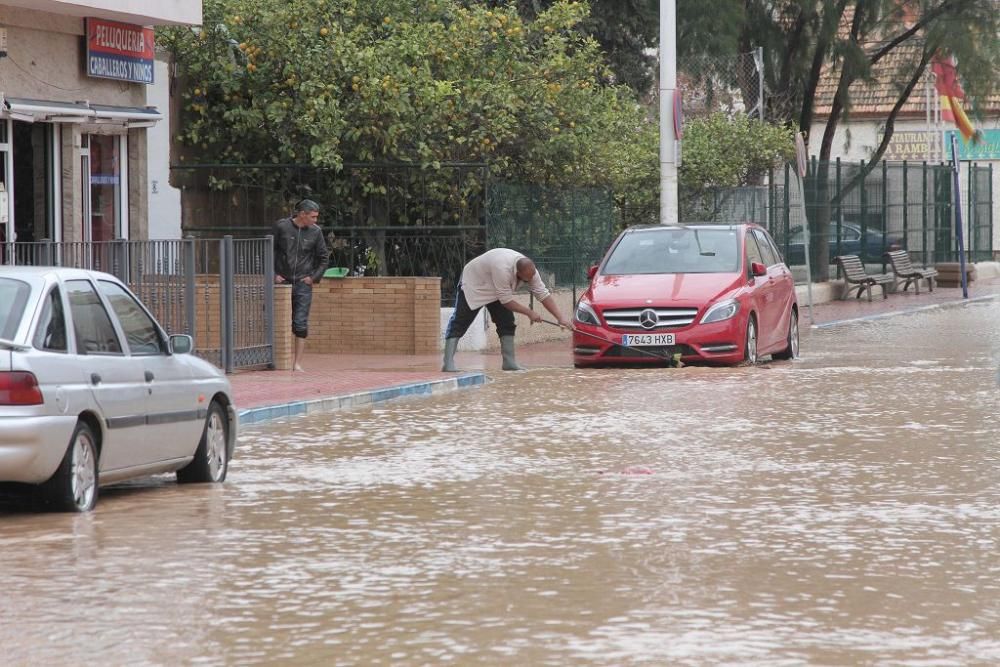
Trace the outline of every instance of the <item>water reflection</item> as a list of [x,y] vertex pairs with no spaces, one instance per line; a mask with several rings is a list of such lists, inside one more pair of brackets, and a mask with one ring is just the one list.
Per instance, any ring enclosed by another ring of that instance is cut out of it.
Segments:
[[13,512],[0,521],[0,552],[3,556],[0,638],[8,662],[63,662],[97,657],[110,664],[247,663],[316,664],[994,664],[1000,661],[1000,456],[996,447],[998,312],[991,303],[811,333],[801,361],[738,369],[539,370],[504,376],[485,388],[340,414],[295,419],[246,431],[225,488],[179,487],[160,479],[106,492],[95,514],[80,517]]

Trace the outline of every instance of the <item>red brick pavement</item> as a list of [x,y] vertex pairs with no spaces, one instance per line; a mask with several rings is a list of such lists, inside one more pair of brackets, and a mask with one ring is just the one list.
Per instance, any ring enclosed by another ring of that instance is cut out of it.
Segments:
[[[455,378],[454,374],[440,372],[440,354],[404,355],[307,355],[304,361],[305,372],[275,371],[249,371],[234,373],[231,378],[237,405],[241,410],[373,391],[418,383],[434,382]],[[963,300],[960,288],[938,288],[932,293],[894,293],[884,300],[876,292],[870,304],[866,299],[828,302],[815,305],[811,323],[805,301],[801,302],[803,328],[809,325],[826,326],[837,322],[897,314],[929,307],[959,303]],[[527,367],[572,367],[569,341],[558,341],[522,346],[518,351],[518,360]],[[500,353],[492,352],[459,352],[456,357],[456,365],[464,371],[492,374],[500,370]],[[1000,296],[1000,277],[972,282],[969,291],[969,299]]]

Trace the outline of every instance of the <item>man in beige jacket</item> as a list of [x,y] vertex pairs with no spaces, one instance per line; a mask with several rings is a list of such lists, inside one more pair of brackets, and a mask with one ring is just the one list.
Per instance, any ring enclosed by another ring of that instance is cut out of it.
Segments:
[[519,303],[514,298],[514,293],[521,284],[527,284],[531,292],[556,319],[562,327],[573,329],[572,322],[562,315],[551,294],[542,281],[532,260],[512,249],[498,248],[486,252],[467,263],[463,270],[456,299],[455,309],[447,327],[442,371],[456,371],[454,356],[459,340],[465,333],[482,307],[486,307],[496,327],[500,339],[503,370],[522,370],[515,358],[514,336],[516,328],[514,313],[522,313],[534,323],[542,321],[542,315]]

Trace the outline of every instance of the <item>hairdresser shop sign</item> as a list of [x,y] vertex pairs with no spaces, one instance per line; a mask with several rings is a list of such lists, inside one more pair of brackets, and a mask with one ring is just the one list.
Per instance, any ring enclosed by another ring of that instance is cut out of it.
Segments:
[[152,84],[154,80],[154,33],[153,28],[98,19],[88,18],[86,22],[87,42],[87,71],[89,76],[137,83]]

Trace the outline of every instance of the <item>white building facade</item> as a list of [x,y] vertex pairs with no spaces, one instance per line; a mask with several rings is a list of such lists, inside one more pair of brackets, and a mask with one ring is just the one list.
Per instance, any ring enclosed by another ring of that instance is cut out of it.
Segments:
[[[203,14],[200,0],[0,0],[0,241],[36,242],[44,239],[69,242],[179,237],[179,202],[175,221],[170,221],[169,203],[173,194],[169,188],[168,68],[155,58],[154,25],[199,25]],[[150,216],[154,206],[160,216]]]

